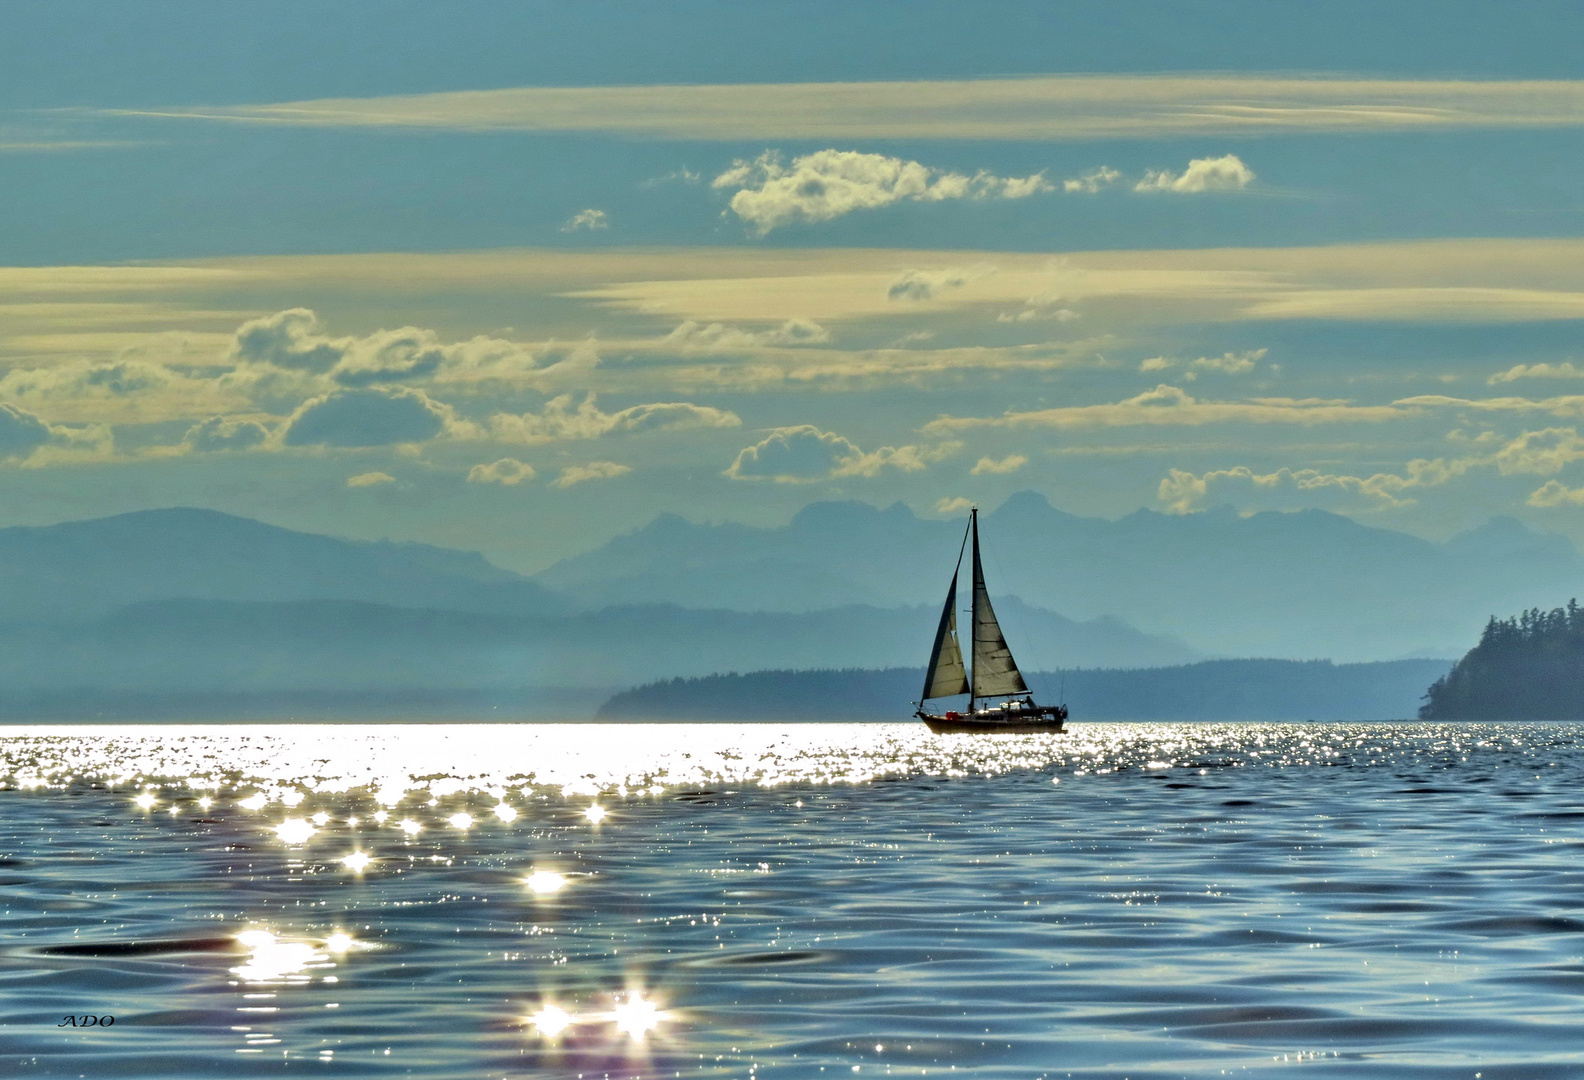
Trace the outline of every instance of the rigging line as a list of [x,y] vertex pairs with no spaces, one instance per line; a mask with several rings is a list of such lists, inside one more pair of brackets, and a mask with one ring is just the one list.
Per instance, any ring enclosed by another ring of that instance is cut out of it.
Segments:
[[[1022,614],[1023,602],[1020,597],[1008,594],[1010,598],[1017,601],[1012,615],[1017,624],[1017,631],[1032,648],[1033,638],[1030,634]],[[981,538],[979,547],[988,554],[998,576],[1005,581],[1009,580],[1000,564],[993,547]],[[1041,684],[1041,688],[1048,702],[1050,696],[1048,672],[1042,667],[1035,673]],[[1025,683],[1027,678],[1025,672]]]

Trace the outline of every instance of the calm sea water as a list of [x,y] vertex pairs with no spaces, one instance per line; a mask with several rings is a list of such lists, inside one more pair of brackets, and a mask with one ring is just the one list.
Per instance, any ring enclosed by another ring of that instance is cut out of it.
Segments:
[[0,728],[0,1075],[23,1077],[622,1077],[1162,1077],[1573,1078],[1584,1076],[1584,758],[1572,725],[1077,725],[1069,736],[935,737],[915,725],[663,725]]

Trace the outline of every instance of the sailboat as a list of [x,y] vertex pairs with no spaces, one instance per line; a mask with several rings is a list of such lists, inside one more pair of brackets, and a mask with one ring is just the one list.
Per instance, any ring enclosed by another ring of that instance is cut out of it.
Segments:
[[[927,668],[923,693],[915,714],[936,733],[1060,733],[1069,712],[1065,705],[1036,705],[1007,645],[990,602],[982,570],[976,508],[973,508],[948,591]],[[972,538],[971,675],[966,669],[957,634],[956,596],[962,556]],[[947,711],[937,714],[925,708],[931,699],[968,694],[967,712]],[[994,704],[986,704],[987,699],[1001,699]]]

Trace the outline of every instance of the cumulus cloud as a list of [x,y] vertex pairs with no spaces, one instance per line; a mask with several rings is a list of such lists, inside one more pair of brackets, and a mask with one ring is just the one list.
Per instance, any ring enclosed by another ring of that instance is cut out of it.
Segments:
[[573,395],[567,394],[551,399],[539,413],[498,413],[490,418],[490,432],[501,441],[533,444],[564,440],[593,439],[614,433],[630,433],[698,428],[725,428],[741,426],[740,418],[729,411],[684,402],[641,404],[610,413],[600,410],[595,394],[587,394],[581,403],[573,404]]
[[1574,428],[1547,428],[1539,431],[1526,431],[1505,445],[1495,453],[1492,459],[1503,475],[1523,474],[1550,475],[1561,471],[1566,465],[1584,458],[1584,440]]
[[24,457],[50,442],[54,436],[53,429],[36,415],[8,404],[0,404],[0,460]]
[[746,348],[770,346],[795,346],[827,343],[831,336],[825,328],[810,320],[795,318],[787,320],[778,326],[762,331],[746,331],[720,323],[701,324],[692,320],[682,322],[662,340],[667,344],[690,348]]
[[1008,474],[1016,472],[1028,463],[1028,457],[1018,454],[1012,454],[998,460],[983,456],[969,472],[974,475],[999,474]]
[[1495,385],[1524,379],[1551,378],[1561,379],[1584,378],[1584,367],[1575,366],[1571,361],[1565,361],[1557,364],[1541,363],[1531,365],[1519,364],[1504,371],[1491,375],[1487,380],[1487,385]]
[[937,501],[934,508],[936,513],[940,515],[956,515],[971,508],[973,504],[967,498],[959,497],[943,497]]
[[480,484],[496,484],[504,486],[514,486],[532,481],[537,475],[536,470],[530,465],[514,458],[506,457],[488,464],[478,464],[471,467],[466,477],[467,483]]
[[346,482],[347,488],[359,488],[379,486],[395,483],[395,477],[387,473],[379,471],[371,471],[349,477]]
[[[567,373],[569,366],[585,371],[598,362],[597,353],[590,359],[579,345],[562,362],[541,367],[528,349],[516,343],[480,335],[462,342],[442,342],[433,330],[411,326],[378,330],[368,335],[331,337],[313,310],[298,307],[244,323],[236,332],[229,359],[238,367],[222,380],[242,392],[285,394],[327,384],[354,387],[427,379],[437,382],[505,381],[538,386]],[[283,371],[317,378],[317,384],[286,380],[277,377]]]
[[753,161],[739,160],[712,181],[714,189],[736,189],[728,206],[757,235],[762,236],[779,227],[796,222],[822,223],[859,210],[879,208],[904,201],[935,202],[954,199],[1021,198],[1055,189],[1040,173],[1021,178],[1003,178],[981,170],[972,176],[934,169],[917,162],[878,154],[830,149],[795,158],[788,167],[777,153],[767,152]]
[[1118,182],[1121,178],[1120,171],[1103,166],[1093,171],[1076,178],[1064,179],[1062,186],[1064,191],[1070,193],[1095,193]]
[[288,446],[317,445],[346,448],[368,447],[428,441],[459,425],[450,407],[429,397],[421,391],[403,387],[342,390],[311,399],[299,407],[287,421],[281,441]]
[[591,231],[609,229],[608,217],[605,211],[599,209],[589,208],[581,211],[571,217],[561,228],[562,233],[572,233],[580,230]]
[[1135,426],[1195,426],[1230,422],[1311,425],[1356,422],[1382,422],[1420,415],[1410,400],[1389,405],[1357,405],[1344,400],[1324,399],[1258,398],[1241,401],[1200,401],[1174,385],[1164,384],[1122,402],[1071,406],[1023,412],[1010,411],[999,417],[973,418],[942,417],[925,425],[925,433],[938,434],[981,427],[1093,428]]
[[622,464],[606,461],[598,461],[585,464],[570,466],[563,469],[552,485],[559,488],[567,488],[586,481],[610,479],[632,472],[632,468]]
[[1584,505],[1584,487],[1570,488],[1555,479],[1548,481],[1529,495],[1526,501],[1527,505],[1540,508],[1553,508],[1571,505]]
[[724,475],[734,479],[798,483],[831,478],[877,476],[887,468],[907,472],[922,471],[930,463],[956,452],[961,444],[953,442],[929,448],[915,446],[883,447],[867,452],[839,434],[821,430],[811,424],[775,429],[760,442],[742,449]]
[[226,416],[214,416],[190,427],[183,438],[183,445],[191,451],[208,452],[248,449],[262,445],[269,436],[269,431],[263,424],[252,420],[244,420]]
[[1218,158],[1192,159],[1184,173],[1176,174],[1168,170],[1151,170],[1134,186],[1137,192],[1199,193],[1217,191],[1234,191],[1243,189],[1257,177],[1236,155],[1228,154]]

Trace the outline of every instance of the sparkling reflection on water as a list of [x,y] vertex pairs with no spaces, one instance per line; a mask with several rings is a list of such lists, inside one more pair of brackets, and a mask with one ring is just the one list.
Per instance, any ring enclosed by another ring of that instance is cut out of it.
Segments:
[[[1077,725],[1070,736],[937,737],[911,725],[172,726],[0,729],[0,886],[0,1075],[205,1078],[288,1074],[449,1077],[832,1076],[1118,1077],[1285,1076],[1544,1078],[1584,1076],[1584,759],[1569,725],[1225,725]],[[88,1015],[115,1017],[114,1027],[57,1026]]]

